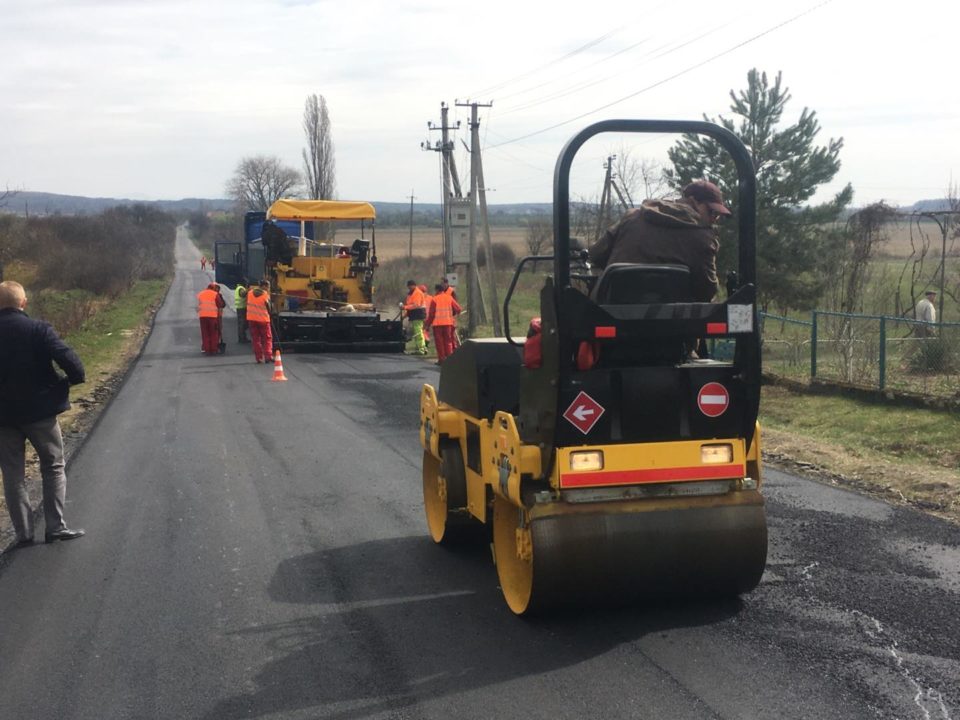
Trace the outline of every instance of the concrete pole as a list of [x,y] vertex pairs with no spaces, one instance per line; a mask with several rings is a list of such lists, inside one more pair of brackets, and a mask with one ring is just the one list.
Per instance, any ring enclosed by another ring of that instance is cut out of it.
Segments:
[[413,194],[413,190],[411,190],[410,203],[410,212],[409,233],[408,258],[413,258],[413,230],[414,208],[414,201],[415,197]]
[[486,259],[487,277],[494,335],[496,337],[502,337],[502,332],[499,303],[496,282],[494,259],[487,214],[486,191],[482,165],[482,156],[479,150],[479,122],[473,125],[473,143],[477,148],[477,172],[480,207],[480,215],[482,220],[484,233],[484,244],[486,252]]

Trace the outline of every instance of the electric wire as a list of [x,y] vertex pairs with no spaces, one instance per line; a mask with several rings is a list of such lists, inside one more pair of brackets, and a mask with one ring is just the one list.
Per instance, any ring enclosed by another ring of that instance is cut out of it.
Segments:
[[831,0],[824,1],[804,11],[758,33],[728,48],[667,77],[620,98],[568,119],[544,128],[525,134],[486,149],[491,149],[524,140],[564,126],[621,103],[685,75],[717,59],[727,55],[755,41],[780,29],[832,2]]

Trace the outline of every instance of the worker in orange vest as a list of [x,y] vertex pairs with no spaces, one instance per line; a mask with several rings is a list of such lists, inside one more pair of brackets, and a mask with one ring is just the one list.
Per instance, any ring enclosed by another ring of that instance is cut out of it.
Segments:
[[402,305],[403,311],[408,319],[414,347],[414,355],[427,355],[423,334],[423,326],[426,312],[425,296],[413,279],[407,282],[408,293],[406,300]]
[[[429,309],[432,297],[428,292],[428,287],[424,284],[420,284],[418,287],[424,295],[424,307]],[[422,330],[425,344],[428,348],[430,344],[429,331],[425,326]]]
[[269,281],[261,280],[259,285],[247,294],[246,320],[250,335],[255,359],[257,363],[269,362],[272,356],[272,340],[269,285]]
[[200,322],[202,345],[202,352],[207,355],[214,355],[218,353],[220,342],[220,314],[222,309],[226,304],[215,283],[211,283],[197,295],[197,310]]
[[449,284],[449,280],[445,277],[442,277],[439,286],[442,292],[451,295],[454,300],[458,300],[456,294],[454,287]]
[[[457,300],[457,296],[454,287],[449,284],[449,279],[445,276],[441,278],[440,285],[443,292],[451,296],[455,302]],[[460,340],[457,332],[456,331],[456,326],[454,326],[453,339],[453,346],[455,350],[460,344]]]
[[433,329],[438,364],[442,363],[455,349],[454,342],[456,317],[461,311],[461,307],[451,294],[444,292],[441,285],[437,284],[427,316],[425,326]]

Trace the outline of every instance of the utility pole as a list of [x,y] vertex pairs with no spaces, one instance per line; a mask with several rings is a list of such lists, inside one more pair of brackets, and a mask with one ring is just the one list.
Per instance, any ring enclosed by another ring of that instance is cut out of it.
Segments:
[[409,233],[408,258],[413,258],[413,231],[414,209],[414,201],[413,188],[409,197],[410,201],[410,220]]
[[451,234],[450,217],[451,210],[450,203],[451,198],[462,199],[461,185],[457,172],[453,151],[454,143],[450,138],[449,131],[459,129],[460,125],[459,121],[452,127],[448,122],[449,106],[443,101],[441,107],[441,123],[439,127],[428,121],[428,129],[441,131],[441,140],[434,143],[427,141],[420,145],[425,150],[432,150],[441,154],[441,164],[443,185],[442,194],[442,230],[444,253],[445,271],[452,271],[455,264],[453,257]]
[[604,183],[599,206],[597,222],[597,229],[594,240],[598,241],[606,225],[605,221],[608,210],[607,209],[610,202],[610,190],[612,182],[612,173],[613,161],[617,156],[608,156],[606,164],[604,166],[606,171]]
[[617,181],[617,176],[613,171],[613,165],[618,156],[612,155],[607,158],[604,167],[606,171],[604,185],[601,197],[598,215],[598,222],[595,240],[599,240],[604,230],[610,223],[609,213],[612,206],[612,191],[616,193],[621,207],[621,214],[629,209],[632,204],[624,194]]
[[[471,157],[470,188],[471,214],[469,232],[469,247],[470,263],[468,267],[468,329],[472,336],[477,326],[482,321],[483,305],[481,297],[477,260],[477,231],[478,199],[482,189],[482,163],[480,155],[478,107],[491,107],[493,103],[483,104],[475,103],[457,103],[457,107],[471,107],[471,145],[470,149]],[[488,243],[486,250],[488,273],[488,278],[491,282],[490,292],[495,296],[492,250]],[[494,304],[494,332],[499,335],[499,314]],[[485,211],[486,204],[484,195],[483,207]],[[486,216],[482,219],[486,227]]]

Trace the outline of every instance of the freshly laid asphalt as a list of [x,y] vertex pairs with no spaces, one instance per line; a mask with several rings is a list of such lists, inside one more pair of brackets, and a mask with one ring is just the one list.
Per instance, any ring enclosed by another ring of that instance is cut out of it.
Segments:
[[774,471],[765,474],[770,543],[767,571],[758,589],[736,601],[662,604],[618,609],[586,608],[527,621],[512,615],[501,598],[488,547],[456,552],[431,543],[423,520],[417,423],[419,386],[437,381],[437,367],[403,355],[284,354],[285,382],[272,382],[273,365],[255,365],[249,345],[236,345],[232,311],[226,314],[226,355],[201,356],[194,296],[212,277],[183,233],[178,238],[178,272],[142,356],[69,468],[67,521],[88,531],[83,540],[12,551],[0,560],[0,718],[438,718],[911,718],[960,719],[960,528],[922,514]]

